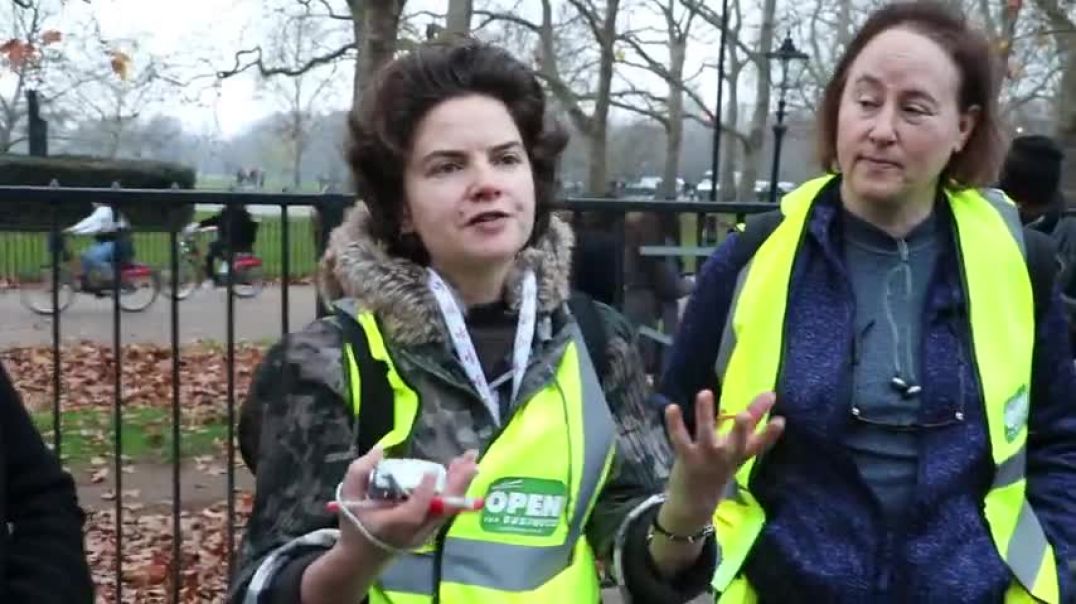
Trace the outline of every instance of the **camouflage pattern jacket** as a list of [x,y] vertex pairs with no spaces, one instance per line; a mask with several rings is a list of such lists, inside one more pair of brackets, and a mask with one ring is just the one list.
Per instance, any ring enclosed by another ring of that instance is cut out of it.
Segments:
[[[246,529],[231,593],[231,602],[298,602],[302,570],[335,542],[337,518],[325,509],[353,457],[358,427],[349,406],[342,354],[342,334],[338,318],[325,318],[312,323],[273,347],[256,372],[239,430],[244,456],[257,456],[256,491],[253,512]],[[372,310],[379,319],[386,343],[403,378],[421,394],[422,405],[409,445],[408,455],[445,463],[469,449],[486,450],[495,433],[494,421],[454,355],[437,303],[427,288],[425,268],[386,253],[369,235],[367,211],[358,204],[331,237],[322,266],[320,289],[340,308]],[[696,566],[667,582],[657,577],[644,538],[673,458],[658,412],[647,404],[649,388],[629,325],[613,309],[598,305],[607,334],[607,372],[599,377],[618,428],[617,450],[613,470],[590,518],[586,534],[599,558],[609,564],[615,552],[623,588],[637,602],[684,602],[706,589],[716,560],[716,548],[710,543]],[[517,308],[520,277],[523,268],[533,268],[538,280],[538,327],[531,356],[555,366],[569,338],[566,306],[573,235],[565,224],[554,217],[546,236],[521,253],[506,286],[505,298],[511,309]],[[525,373],[518,398],[546,382],[539,363]]]

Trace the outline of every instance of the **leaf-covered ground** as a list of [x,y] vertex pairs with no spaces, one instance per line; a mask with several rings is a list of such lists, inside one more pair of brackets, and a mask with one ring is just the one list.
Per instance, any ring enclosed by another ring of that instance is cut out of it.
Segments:
[[[123,471],[122,602],[169,602],[173,584],[172,517],[169,507],[160,504],[171,498],[172,424],[172,355],[168,347],[141,344],[124,346],[122,356]],[[193,507],[185,500],[181,517],[180,603],[222,602],[225,594],[228,573],[226,489],[217,490],[224,479],[228,389],[226,349],[214,344],[185,345],[180,351],[179,404],[181,415],[181,454],[186,472],[195,472],[213,484],[214,498],[202,494]],[[81,504],[87,510],[86,547],[97,590],[97,602],[117,603],[115,586],[116,566],[115,492],[114,488],[115,458],[113,421],[115,365],[111,347],[85,342],[63,346],[61,353],[61,419],[63,460],[79,482]],[[52,443],[53,407],[53,354],[49,347],[23,347],[0,351],[0,356],[47,443]],[[260,360],[264,347],[242,344],[235,349],[234,400],[237,405],[245,398],[254,368]],[[249,492],[236,493],[236,548],[252,501]],[[159,472],[158,481],[130,475],[136,472]],[[137,481],[158,492],[127,488]]]

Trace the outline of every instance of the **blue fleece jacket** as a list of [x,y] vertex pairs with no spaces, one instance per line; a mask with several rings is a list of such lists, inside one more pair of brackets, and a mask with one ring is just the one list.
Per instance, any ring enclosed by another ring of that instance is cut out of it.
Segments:
[[[765,602],[1000,602],[1013,577],[991,541],[981,508],[994,474],[978,376],[969,356],[970,328],[951,215],[946,203],[936,209],[944,231],[922,315],[920,424],[937,424],[963,408],[965,421],[923,431],[919,437],[919,464],[915,496],[906,521],[889,526],[841,440],[850,425],[851,366],[855,302],[844,260],[839,194],[828,188],[814,204],[793,270],[785,326],[785,352],[778,381],[776,414],[786,417],[787,429],[775,448],[757,463],[750,487],[766,511],[768,521],[742,569]],[[1076,379],[1060,295],[1055,290],[1036,327],[1027,460],[1027,496],[1057,554],[1063,603],[1076,601]],[[697,391],[709,387],[720,393],[713,367],[740,266],[734,264],[735,234],[707,260],[685,314],[659,392],[668,400],[690,405]]]

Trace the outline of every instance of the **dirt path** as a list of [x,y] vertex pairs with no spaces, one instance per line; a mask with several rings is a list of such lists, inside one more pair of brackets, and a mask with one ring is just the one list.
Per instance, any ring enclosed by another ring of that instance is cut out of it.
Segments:
[[[226,339],[226,295],[222,289],[201,289],[179,304],[180,340],[185,343],[200,340],[214,340],[223,343]],[[22,306],[17,289],[0,292],[0,348],[52,344],[52,325],[50,317],[36,315]],[[281,334],[282,289],[278,287],[268,287],[252,300],[237,299],[234,305],[236,340],[257,341],[276,340]],[[61,316],[61,339],[66,340],[88,340],[111,344],[113,336],[113,314],[111,298],[100,299],[78,293],[73,303]],[[162,297],[145,311],[138,313],[121,313],[121,340],[126,343],[145,343],[168,344],[171,340],[171,301]],[[288,291],[289,303],[289,330],[297,330],[314,318],[315,302],[315,288],[311,286],[291,286]]]
[[[123,503],[136,503],[146,512],[167,513],[172,509],[173,493],[173,469],[171,464],[157,464],[137,463],[126,466],[122,477]],[[180,466],[180,500],[182,509],[193,511],[224,500],[227,493],[227,478],[223,460],[201,463],[186,459]],[[72,473],[77,485],[80,504],[88,511],[111,509],[115,506],[115,483],[111,462],[107,465],[73,469]],[[237,490],[252,492],[254,487],[253,477],[246,468],[241,466],[236,468],[235,483]],[[95,483],[95,474],[103,473]]]

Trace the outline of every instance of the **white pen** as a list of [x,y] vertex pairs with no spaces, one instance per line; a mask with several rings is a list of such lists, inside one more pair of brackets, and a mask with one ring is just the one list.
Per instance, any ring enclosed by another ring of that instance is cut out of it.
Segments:
[[[482,509],[485,501],[481,498],[450,496],[434,496],[430,503],[430,514],[439,514],[449,509],[453,509],[457,511],[478,511]],[[382,507],[388,507],[394,502],[390,500],[370,499],[357,500],[331,501],[326,504],[329,511],[334,513],[339,511],[339,505],[344,505],[350,509],[370,509]]]

